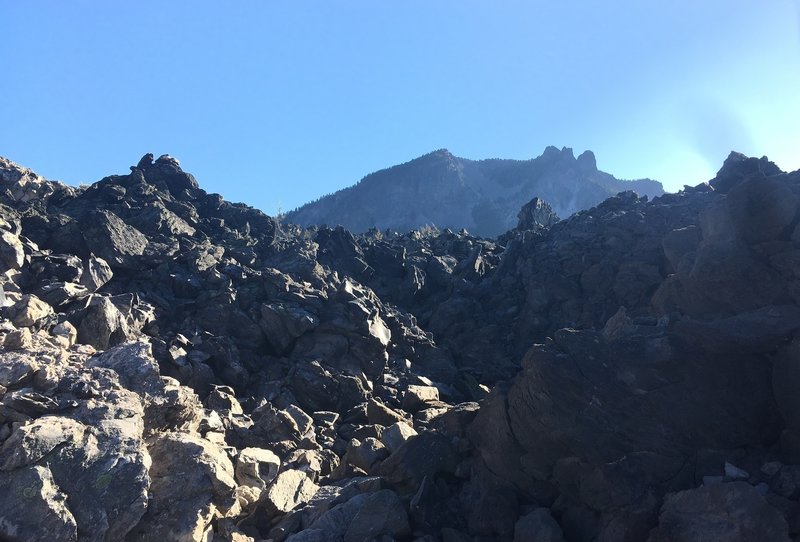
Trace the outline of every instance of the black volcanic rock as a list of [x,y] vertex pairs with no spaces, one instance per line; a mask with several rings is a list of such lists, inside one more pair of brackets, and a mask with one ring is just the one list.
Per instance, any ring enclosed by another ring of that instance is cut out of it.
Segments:
[[518,230],[536,230],[551,226],[560,220],[558,216],[546,202],[537,197],[524,205],[518,214],[518,222],[516,228]]
[[490,237],[515,228],[518,210],[535,196],[547,201],[559,217],[567,217],[578,211],[592,207],[608,197],[625,190],[635,190],[642,196],[654,197],[663,194],[662,184],[651,180],[622,181],[597,169],[594,155],[588,150],[576,159],[569,148],[558,149],[551,146],[538,158],[525,161],[495,159],[476,161],[456,157],[446,150],[439,150],[406,163],[368,175],[355,185],[319,199],[287,214],[285,220],[305,226],[317,225],[342,226],[354,232],[365,232],[371,228],[407,231],[427,225],[458,230],[465,228],[476,235]]
[[757,158],[749,157],[737,152],[731,152],[724,162],[714,179],[710,181],[711,186],[717,191],[722,193],[726,193],[743,179],[754,176],[769,176],[783,173],[778,167],[766,157]]
[[[343,227],[302,229],[202,190],[173,158],[145,156],[127,175],[110,176],[87,188],[66,187],[0,158],[0,488],[0,539],[133,540],[359,540],[371,537],[424,540],[515,540],[533,536],[557,540],[796,540],[800,534],[800,428],[797,394],[800,369],[800,172],[782,174],[767,161],[732,155],[713,183],[648,200],[628,190],[558,221],[544,200],[527,198],[508,217],[520,220],[496,239],[479,238],[464,230],[423,228],[402,234],[376,230],[355,235]],[[438,163],[440,188],[469,170],[511,175],[539,167],[540,178],[573,179],[561,167],[602,180],[592,156],[550,148],[535,162],[466,162],[441,153],[418,162],[420,171]],[[425,211],[427,202],[419,198],[410,211]]]

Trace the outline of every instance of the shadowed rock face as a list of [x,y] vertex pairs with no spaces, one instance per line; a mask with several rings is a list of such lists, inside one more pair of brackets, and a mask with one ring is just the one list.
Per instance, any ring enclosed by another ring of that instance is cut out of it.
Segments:
[[[797,540],[800,535],[800,417],[796,390],[800,387],[800,173],[782,173],[771,161],[733,154],[710,184],[648,200],[626,191],[558,222],[548,204],[528,197],[512,214],[516,226],[493,240],[447,230],[354,234],[345,229],[285,227],[258,211],[207,193],[169,156],[145,155],[128,174],[108,177],[83,190],[51,182],[2,158],[0,166],[0,488],[0,539],[127,540],[472,540]],[[587,172],[595,168],[593,157],[549,149],[541,159],[570,161]]]
[[597,169],[594,155],[588,150],[575,159],[572,149],[549,147],[538,158],[525,161],[495,159],[476,161],[456,157],[446,150],[439,150],[406,163],[368,175],[357,184],[303,206],[287,215],[287,221],[305,226],[320,225],[341,225],[354,232],[364,232],[372,228],[406,231],[429,225],[457,230],[465,228],[477,236],[493,237],[515,227],[519,209],[536,196],[549,203],[558,216],[567,217],[580,210],[586,209],[619,192],[631,190],[650,198],[664,194],[661,183],[650,180],[622,181]]

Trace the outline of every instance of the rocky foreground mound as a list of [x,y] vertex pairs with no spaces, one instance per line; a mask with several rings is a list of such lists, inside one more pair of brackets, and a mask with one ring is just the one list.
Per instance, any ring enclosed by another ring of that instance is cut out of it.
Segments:
[[556,223],[546,203],[534,200],[520,212],[518,227],[491,241],[453,232],[355,236],[344,229],[285,227],[260,212],[207,193],[169,157],[144,157],[130,174],[108,177],[83,190],[48,181],[4,159],[0,167],[0,540],[358,541],[362,540],[721,541],[800,541],[800,173],[785,174],[769,161],[732,154],[711,184],[650,200],[626,192]]

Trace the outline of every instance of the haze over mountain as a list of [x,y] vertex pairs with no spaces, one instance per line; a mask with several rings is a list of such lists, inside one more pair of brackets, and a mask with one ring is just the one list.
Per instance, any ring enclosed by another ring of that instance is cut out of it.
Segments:
[[620,192],[630,190],[651,198],[665,193],[661,183],[650,179],[622,180],[597,169],[595,155],[587,150],[575,159],[572,148],[548,146],[540,157],[528,160],[492,159],[478,161],[457,157],[444,148],[402,164],[370,174],[354,185],[309,203],[287,214],[286,221],[304,226],[319,225],[341,225],[354,232],[363,232],[373,228],[406,231],[426,225],[455,229],[465,228],[472,233],[483,236],[495,236],[516,227],[518,210],[535,196],[545,200],[561,218],[591,207]]

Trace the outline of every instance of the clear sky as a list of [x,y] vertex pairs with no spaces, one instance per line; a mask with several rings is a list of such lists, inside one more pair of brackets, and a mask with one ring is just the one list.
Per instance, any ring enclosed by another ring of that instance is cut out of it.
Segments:
[[203,188],[274,214],[356,182],[365,174],[444,147],[465,158],[532,158],[551,145],[594,150],[600,168],[622,178],[649,177],[661,180],[671,190],[710,179],[731,149],[772,159],[785,170],[800,169],[800,0],[683,0],[421,1],[176,1],[0,0],[0,154],[50,177],[72,183],[93,182],[110,173],[125,173],[145,152],[170,153],[198,178]]

